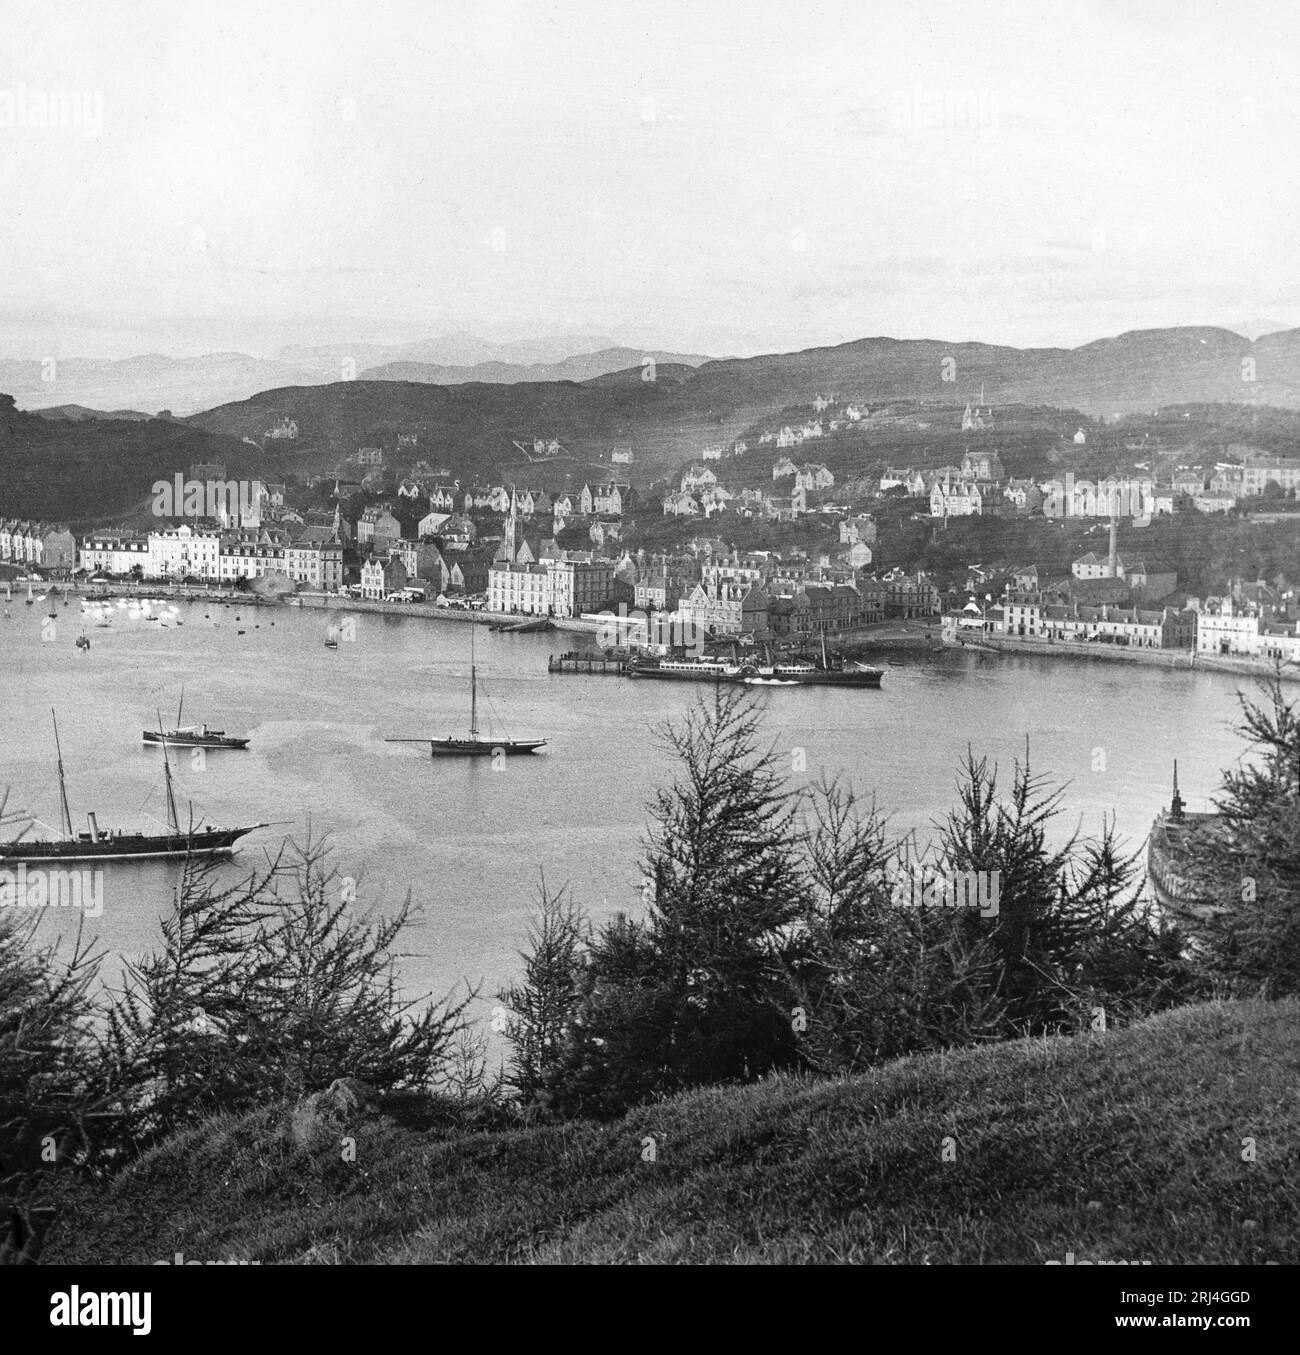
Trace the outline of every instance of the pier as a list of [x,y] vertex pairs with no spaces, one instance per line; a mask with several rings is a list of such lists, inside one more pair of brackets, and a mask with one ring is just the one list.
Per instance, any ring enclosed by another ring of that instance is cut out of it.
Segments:
[[571,651],[558,656],[551,656],[548,661],[548,673],[625,676],[627,672],[626,660],[622,658],[610,658],[597,651]]

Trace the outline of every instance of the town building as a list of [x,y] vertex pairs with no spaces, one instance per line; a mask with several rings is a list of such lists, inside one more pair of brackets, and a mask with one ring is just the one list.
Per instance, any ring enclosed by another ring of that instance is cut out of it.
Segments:
[[361,569],[361,587],[362,597],[367,600],[382,601],[394,593],[400,593],[407,585],[408,575],[405,565],[398,554],[387,558],[376,555],[365,562]]
[[287,542],[267,530],[223,539],[219,566],[221,583],[232,583],[241,577],[250,580],[277,575],[288,578]]
[[393,514],[389,504],[384,503],[369,506],[364,509],[358,521],[356,536],[359,545],[370,545],[377,551],[386,550],[396,544],[402,534],[400,523]]
[[146,573],[149,559],[149,542],[147,536],[124,533],[90,534],[83,538],[79,550],[79,564],[81,569],[92,574],[98,573],[110,576],[127,576],[138,568],[142,575]]
[[439,534],[440,530],[451,520],[451,514],[444,511],[434,510],[425,515],[419,522],[417,526],[417,533],[419,537],[431,537]]
[[287,545],[285,553],[285,565],[288,576],[294,583],[314,591],[333,593],[341,591],[344,581],[343,544],[329,528],[306,525]]
[[219,531],[192,527],[187,523],[178,527],[150,533],[148,537],[148,549],[144,572],[147,578],[178,580],[194,578],[206,581],[218,581],[221,576],[222,539]]
[[698,627],[706,634],[719,635],[766,634],[768,598],[760,584],[743,582],[715,584],[712,588],[701,581],[681,598],[676,614],[685,622]]

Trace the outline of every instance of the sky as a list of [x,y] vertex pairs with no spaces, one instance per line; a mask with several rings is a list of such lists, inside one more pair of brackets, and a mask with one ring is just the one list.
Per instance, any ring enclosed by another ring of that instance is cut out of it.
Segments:
[[1206,323],[1255,332],[1300,325],[1300,179],[1290,172],[1300,118],[1300,84],[1293,77],[1300,9],[1285,3],[872,1],[626,4],[500,0],[65,1],[6,0],[0,58],[0,357],[178,355],[230,349],[271,356],[281,345],[403,341],[462,330],[497,339],[592,333],[633,345],[719,355],[782,351],[873,335],[1069,347],[1127,329]]

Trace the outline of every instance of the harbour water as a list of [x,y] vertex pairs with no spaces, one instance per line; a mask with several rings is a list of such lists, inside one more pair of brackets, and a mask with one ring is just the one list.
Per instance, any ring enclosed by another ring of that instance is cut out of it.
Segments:
[[[401,965],[408,992],[441,994],[464,979],[483,984],[482,1017],[497,986],[515,974],[543,871],[550,888],[565,884],[594,917],[638,909],[639,855],[647,799],[673,768],[654,731],[701,696],[700,685],[547,674],[547,659],[575,643],[564,633],[476,636],[481,722],[486,731],[550,741],[542,753],[528,758],[435,760],[419,744],[386,744],[385,736],[462,734],[468,725],[469,629],[461,623],[353,615],[336,650],[324,648],[326,627],[340,616],[288,607],[245,608],[182,604],[165,625],[114,607],[110,628],[86,627],[90,650],[75,647],[83,626],[75,603],[59,610],[50,639],[48,608],[15,602],[0,627],[0,786],[46,825],[59,823],[53,740],[47,708],[57,709],[74,825],[95,810],[101,823],[134,827],[165,816],[160,751],[141,742],[144,728],[172,722],[184,687],[186,722],[203,721],[252,738],[248,751],[172,754],[178,801],[221,825],[268,821],[225,870],[243,876],[286,836],[328,836],[336,869],[358,882],[358,907],[391,908],[409,891],[420,910]],[[1109,813],[1134,850],[1168,799],[1173,758],[1190,808],[1202,809],[1242,747],[1235,733],[1239,679],[1227,675],[990,654],[913,652],[893,656],[881,690],[771,689],[758,693],[769,735],[797,785],[838,775],[889,815],[893,829],[922,833],[949,809],[967,745],[1009,770],[1028,742],[1034,767],[1067,785],[1061,827],[1095,832]],[[113,957],[137,955],[157,944],[157,921],[172,899],[177,866],[153,862],[106,867],[102,916],[87,923]],[[48,927],[70,933],[76,922],[68,910],[49,910]]]

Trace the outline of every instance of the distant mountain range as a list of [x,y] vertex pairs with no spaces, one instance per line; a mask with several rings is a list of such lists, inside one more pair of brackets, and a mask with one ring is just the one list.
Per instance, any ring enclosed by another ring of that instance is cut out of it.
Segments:
[[[23,409],[82,407],[91,411],[129,409],[189,414],[278,387],[323,384],[370,374],[367,369],[413,365],[408,373],[374,379],[418,380],[444,384],[474,380],[498,382],[587,379],[641,362],[648,350],[623,348],[601,336],[564,336],[500,344],[462,333],[401,345],[358,344],[284,348],[273,358],[257,358],[236,351],[181,358],[152,353],[124,359],[0,360],[0,390],[12,394]],[[707,358],[654,352],[655,360],[696,366]]]
[[706,357],[618,347],[611,347],[591,352],[573,355],[559,361],[522,365],[503,361],[483,362],[468,366],[448,366],[410,361],[385,363],[359,372],[359,379],[420,382],[429,384],[454,385],[475,382],[496,383],[586,381],[635,367],[657,378],[660,366],[670,371],[691,370],[711,360]]
[[982,385],[986,400],[1074,407],[1099,415],[1195,401],[1255,401],[1282,406],[1300,405],[1300,329],[1277,331],[1252,341],[1226,329],[1205,327],[1134,331],[1074,348],[1026,349],[962,342],[870,338],[830,347],[739,359],[718,359],[617,345],[597,336],[572,336],[498,344],[461,334],[409,344],[285,348],[273,360],[226,352],[185,359],[155,354],[120,360],[0,361],[0,390],[13,394],[21,408],[61,410],[76,418],[101,410],[200,412],[287,387],[323,386],[350,379],[442,385],[644,381],[645,376],[679,387],[690,407],[715,399],[726,409],[756,401],[766,407],[798,400],[815,388],[827,387],[865,399],[977,399]]

